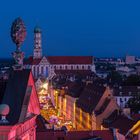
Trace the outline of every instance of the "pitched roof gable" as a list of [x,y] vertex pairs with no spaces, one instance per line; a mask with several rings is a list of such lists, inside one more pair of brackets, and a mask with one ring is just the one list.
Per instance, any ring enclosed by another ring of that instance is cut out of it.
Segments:
[[50,64],[46,57],[44,57],[40,60],[39,65],[43,65]]
[[[20,122],[24,121],[28,110],[28,108],[32,94],[32,93],[36,94],[35,89],[34,83],[33,81],[33,77],[31,73],[31,70],[27,69],[17,71],[11,70],[8,81],[4,95],[2,99],[1,104],[5,104],[9,105],[10,109],[10,111],[8,115],[7,114],[7,119],[9,122],[8,126],[9,125],[13,125],[19,122]],[[37,103],[37,94],[36,97],[34,99]],[[37,105],[34,107],[38,107]],[[32,113],[34,113],[33,111]]]
[[106,88],[103,86],[98,86],[94,84],[88,84],[84,89],[76,103],[78,107],[82,109],[82,110],[91,114],[96,107],[98,103],[103,95]]
[[10,112],[7,117],[7,118],[10,123],[10,124],[14,124],[18,122],[20,115],[23,102],[25,95],[28,82],[28,79],[30,74],[30,70],[14,71],[13,69],[10,73],[6,89],[4,95],[4,96],[2,100],[2,104],[8,104],[10,108]]
[[117,115],[117,114],[113,116],[115,117],[111,119],[110,115],[107,119],[104,120],[103,125],[105,128],[111,128],[111,127],[119,129],[121,134],[126,134],[132,127],[137,121],[134,120],[130,118],[123,114]]

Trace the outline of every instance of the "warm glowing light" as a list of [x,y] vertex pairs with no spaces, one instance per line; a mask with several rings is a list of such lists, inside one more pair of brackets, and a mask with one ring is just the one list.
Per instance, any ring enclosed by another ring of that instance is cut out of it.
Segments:
[[130,131],[134,134],[138,134],[140,131],[140,121],[138,121],[131,129]]
[[44,83],[42,86],[42,88],[45,88],[43,89],[48,90],[48,83]]

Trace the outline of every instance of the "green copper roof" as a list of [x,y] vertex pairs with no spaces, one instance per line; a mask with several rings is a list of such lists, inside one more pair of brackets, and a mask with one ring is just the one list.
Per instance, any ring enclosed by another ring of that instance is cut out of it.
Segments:
[[41,28],[37,26],[34,28],[34,33],[41,33]]

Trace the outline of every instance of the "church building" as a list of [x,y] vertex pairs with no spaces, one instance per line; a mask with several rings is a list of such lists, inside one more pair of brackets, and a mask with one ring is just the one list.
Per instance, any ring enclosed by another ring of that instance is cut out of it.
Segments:
[[43,56],[42,49],[42,36],[41,38],[42,33],[41,29],[39,27],[35,27],[34,30],[34,45],[33,56],[28,58],[28,59],[24,64],[25,67],[27,68],[31,68],[35,79],[38,79],[38,77],[47,77],[50,79],[55,75],[57,71],[65,72],[66,71],[70,71],[74,72],[81,71],[88,71],[95,72],[95,69],[94,60],[93,56]]

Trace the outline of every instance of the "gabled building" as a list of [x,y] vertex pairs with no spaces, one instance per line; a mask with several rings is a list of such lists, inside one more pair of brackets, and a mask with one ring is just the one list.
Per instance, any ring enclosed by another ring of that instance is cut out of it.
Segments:
[[135,137],[137,134],[138,138],[137,136],[138,139],[136,140],[139,140],[138,136],[139,137],[140,135],[140,120],[139,122],[140,118],[140,115],[138,114],[132,114],[134,115],[127,114],[124,112],[119,112],[119,113],[116,111],[114,111],[108,118],[104,119],[103,124],[104,127],[107,128],[113,128],[117,130],[121,134],[128,140],[134,140],[132,139],[137,137]]
[[125,108],[126,107],[129,100],[130,99],[134,97],[135,96],[139,95],[140,93],[140,87],[138,86],[116,86],[118,87],[114,87],[113,90],[113,94],[116,100],[118,105],[122,108]]
[[84,90],[85,83],[81,82],[72,81],[74,82],[69,81],[67,84],[67,89],[65,91],[65,96],[59,96],[59,100],[60,100],[59,104],[61,105],[60,107],[60,111],[61,109],[64,116],[65,116],[65,120],[67,121],[71,121],[73,128],[75,128],[75,124],[76,122],[75,118],[76,114],[76,101],[77,101],[79,97],[82,92],[83,88]]
[[43,56],[42,53],[42,46],[41,41],[42,43],[41,34],[41,29],[38,27],[37,26],[34,30],[34,46],[33,57],[31,57],[26,61],[24,62],[24,66],[27,68],[31,68],[32,70],[32,72],[35,78],[37,78],[41,76],[45,77],[49,77],[50,79],[55,75],[55,71],[58,70],[62,70],[60,71],[67,70],[73,70],[79,71],[83,70],[95,72],[94,58],[91,56]]
[[102,123],[103,119],[109,116],[114,110],[118,110],[119,109],[115,100],[109,87],[106,87],[102,85],[97,85],[94,83],[92,84],[88,84],[84,89],[76,103],[76,116],[75,120],[76,124],[76,128],[80,130],[101,130],[102,128]]
[[25,140],[29,139],[36,140],[36,118],[40,113],[39,104],[37,95],[33,78],[31,71],[26,69],[22,69],[24,70],[12,70],[10,71],[8,79],[5,84],[0,84],[2,90],[0,92],[0,113],[1,117],[0,122],[0,139],[3,140]]

